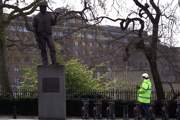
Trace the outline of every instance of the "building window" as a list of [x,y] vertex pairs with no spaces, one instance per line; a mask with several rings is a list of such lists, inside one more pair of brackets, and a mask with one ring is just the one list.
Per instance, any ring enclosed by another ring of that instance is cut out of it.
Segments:
[[24,61],[26,63],[31,63],[33,61],[31,61],[29,56],[25,56]]
[[19,86],[20,84],[20,79],[19,78],[15,78],[14,83],[15,86]]
[[106,45],[102,45],[102,46],[105,50],[106,46]]
[[82,38],[83,36],[83,34],[78,32],[79,33],[74,33],[75,36],[79,38]]
[[93,39],[93,36],[91,34],[87,34],[87,38],[89,39]]
[[27,27],[21,26],[10,26],[7,28],[11,31],[26,32],[27,32],[29,31],[25,28]]
[[100,72],[97,72],[96,74],[98,79],[100,76]]
[[94,46],[93,45],[91,41],[90,43],[90,47]]
[[128,39],[125,38],[123,39],[124,43],[128,43]]
[[83,44],[81,45],[86,46],[86,43],[84,42],[81,43]]
[[87,55],[86,54],[85,50],[82,51],[83,55]]
[[98,42],[96,45],[98,48],[100,46]]
[[91,55],[94,53],[90,50],[89,53]]
[[9,25],[8,30],[12,31],[16,31],[16,30],[15,26],[10,26]]
[[75,41],[75,46],[78,47],[78,41]]
[[62,37],[64,35],[60,32],[54,31],[52,36],[55,37]]
[[15,67],[14,70],[17,74],[19,72],[19,68]]
[[70,18],[69,23],[73,23],[74,24],[76,22],[75,19],[71,19]]
[[75,52],[76,57],[77,56],[79,55],[77,49]]

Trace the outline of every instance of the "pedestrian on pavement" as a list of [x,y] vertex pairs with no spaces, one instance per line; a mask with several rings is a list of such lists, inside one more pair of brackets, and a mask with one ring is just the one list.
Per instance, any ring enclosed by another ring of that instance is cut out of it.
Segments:
[[142,79],[143,79],[141,83],[138,87],[137,90],[138,88],[137,93],[137,100],[140,110],[144,112],[145,118],[147,120],[149,120],[150,116],[149,117],[150,113],[149,115],[149,110],[151,102],[152,90],[152,83],[150,79],[148,74],[147,73],[143,73],[142,75]]

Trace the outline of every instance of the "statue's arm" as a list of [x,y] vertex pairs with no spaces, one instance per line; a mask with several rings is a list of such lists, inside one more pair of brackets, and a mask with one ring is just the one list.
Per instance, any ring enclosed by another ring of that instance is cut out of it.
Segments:
[[37,43],[39,47],[39,43],[38,32],[38,21],[36,17],[34,17],[33,20],[33,31],[35,38],[35,39],[37,42]]
[[37,34],[38,21],[36,17],[34,17],[33,20],[33,30],[34,34]]
[[51,16],[51,25],[53,26],[57,24],[57,19],[58,15],[55,14],[54,16]]

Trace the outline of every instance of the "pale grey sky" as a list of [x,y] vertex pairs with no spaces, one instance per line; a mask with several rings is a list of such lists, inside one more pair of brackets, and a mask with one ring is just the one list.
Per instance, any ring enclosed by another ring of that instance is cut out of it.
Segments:
[[[137,7],[133,1],[134,0],[116,0],[114,1],[118,1],[119,5],[120,3],[121,5],[120,9],[115,2],[114,7],[111,7],[112,3],[113,0],[106,0],[107,4],[106,9],[106,14],[102,9],[98,8],[96,13],[100,16],[104,15],[108,16],[112,18],[116,18],[120,17],[123,18],[127,17],[128,13],[130,13],[130,10],[134,10],[138,8]],[[82,10],[82,6],[81,1],[83,0],[51,0],[53,1],[49,6],[54,10],[56,8],[63,7],[67,7],[67,5],[70,9],[77,10]],[[166,4],[171,3],[173,1],[173,7],[176,6],[177,8],[176,14],[180,19],[180,7],[177,7],[178,1],[178,0],[155,0],[155,2],[159,1],[160,5],[162,5],[166,6]],[[179,18],[177,28],[179,28],[179,30],[176,30],[175,37],[176,41],[180,41],[180,20]],[[104,25],[108,25],[119,26],[119,22],[115,23],[111,21],[105,20],[101,23]],[[26,0],[27,3],[29,3],[33,0]],[[179,46],[180,48],[180,42],[177,42],[179,43],[175,46]],[[11,4],[13,4],[17,1],[15,0],[11,0],[11,1],[15,2]],[[116,10],[116,8],[119,12],[120,11],[118,15]],[[146,2],[146,0],[141,0],[144,1]],[[96,0],[94,1],[98,2]]]
[[[106,0],[107,4],[106,9],[106,13],[104,13],[102,9],[97,8],[98,10],[98,14],[101,15],[105,15],[105,14],[112,18],[116,18],[120,17],[124,18],[127,17],[128,13],[130,13],[131,10],[133,10],[137,9],[137,7],[133,1],[134,0],[116,0],[114,1],[118,1],[119,4],[123,4],[123,5],[120,9],[115,2],[114,7],[115,8],[111,7],[112,3],[113,0]],[[177,43],[176,44],[175,42],[176,46],[180,47],[180,7],[178,7],[178,0],[155,0],[155,2],[159,2],[160,5],[167,6],[167,4],[172,2],[172,8],[177,7],[176,14],[176,15],[179,19],[177,25],[178,25],[177,28],[179,28],[175,30],[175,37],[174,37]],[[68,7],[75,10],[80,10],[82,9],[81,0],[52,0],[55,2],[50,5],[53,9],[60,7],[70,6]],[[104,25],[110,25],[119,26],[119,22],[115,23],[111,21],[105,20],[101,23]],[[117,8],[120,12],[121,13],[117,14],[116,10]],[[146,0],[141,0],[144,1],[146,2]]]

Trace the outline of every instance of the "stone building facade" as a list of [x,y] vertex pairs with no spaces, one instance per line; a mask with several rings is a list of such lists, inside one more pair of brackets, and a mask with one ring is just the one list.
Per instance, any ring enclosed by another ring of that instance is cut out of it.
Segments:
[[[131,54],[128,60],[124,61],[125,55],[126,57],[125,50],[129,42],[134,41],[138,41],[138,34],[130,30],[122,31],[119,27],[113,26],[104,26],[100,25],[96,26],[86,23],[81,20],[79,16],[74,16],[74,19],[63,18],[58,21],[57,25],[53,27],[53,38],[60,46],[60,50],[58,51],[63,57],[64,61],[74,58],[78,59],[89,67],[92,68],[96,68],[96,75],[105,74],[107,79],[114,80],[114,79],[128,81],[136,83],[139,81],[140,77],[143,72],[150,72],[149,64],[144,55],[141,51],[131,51]],[[34,60],[40,61],[40,55],[36,45],[35,39],[33,33],[29,32],[24,25],[22,18],[18,18],[12,22],[7,29],[7,37],[9,45],[8,49],[9,71],[10,78],[14,85],[18,85],[19,81],[21,80],[20,69],[24,66],[31,66]],[[168,63],[166,58],[163,58],[163,54],[159,53],[159,58],[158,63],[161,77],[163,81],[180,82],[179,77],[180,68],[179,70],[180,62],[179,63],[180,54],[180,48],[173,48],[177,53],[174,57],[174,52],[169,52],[168,57],[172,58],[173,57]],[[31,24],[32,19],[30,16],[29,21]],[[173,63],[174,67],[172,67],[170,63]],[[149,37],[145,34],[144,35],[148,37]],[[166,47],[161,48],[165,49]]]

